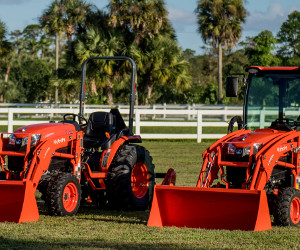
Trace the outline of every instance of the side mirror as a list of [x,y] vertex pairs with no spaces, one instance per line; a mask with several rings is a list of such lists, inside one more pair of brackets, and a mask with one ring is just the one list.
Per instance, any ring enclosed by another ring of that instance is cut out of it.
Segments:
[[226,97],[237,97],[238,91],[238,84],[239,78],[237,77],[227,77],[226,80]]

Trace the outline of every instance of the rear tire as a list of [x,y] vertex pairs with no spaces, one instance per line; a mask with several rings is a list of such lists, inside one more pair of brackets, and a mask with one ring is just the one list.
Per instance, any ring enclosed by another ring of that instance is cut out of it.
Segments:
[[49,215],[66,216],[70,216],[76,214],[79,208],[81,199],[81,187],[79,182],[77,178],[73,175],[69,173],[60,173],[53,176],[52,177],[48,185],[47,194],[45,204],[48,208]]
[[274,222],[276,225],[283,226],[293,226],[300,225],[300,191],[294,188],[290,187],[279,190],[278,199],[276,202],[276,204],[273,216],[274,216]]
[[123,145],[116,155],[108,171],[107,192],[108,204],[112,209],[125,210],[144,210],[148,208],[151,203],[153,197],[154,181],[154,170],[155,166],[152,162],[152,158],[149,153],[144,147],[136,145]]

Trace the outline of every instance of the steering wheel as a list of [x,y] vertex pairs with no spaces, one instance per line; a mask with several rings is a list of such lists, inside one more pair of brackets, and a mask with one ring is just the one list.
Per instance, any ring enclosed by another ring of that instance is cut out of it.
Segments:
[[228,126],[228,130],[227,132],[228,134],[232,132],[233,132],[234,123],[237,122],[238,126],[238,130],[242,129],[243,127],[243,122],[241,117],[239,116],[236,116],[232,117],[230,121]]
[[71,116],[72,117],[72,121],[76,122],[74,121],[76,121],[76,117],[79,119],[77,120],[82,120],[85,122],[78,125],[82,128],[86,126],[87,125],[87,121],[82,115],[70,113],[68,113],[64,115],[63,118],[65,120],[69,120],[65,118],[69,117],[67,116]]

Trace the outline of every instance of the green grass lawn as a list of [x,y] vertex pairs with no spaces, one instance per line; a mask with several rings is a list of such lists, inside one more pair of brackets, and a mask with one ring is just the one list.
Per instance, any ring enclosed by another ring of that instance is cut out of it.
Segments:
[[[195,248],[204,249],[226,248],[231,249],[300,249],[299,237],[300,233],[300,227],[275,227],[271,230],[262,232],[256,232],[178,228],[173,227],[165,228],[146,227],[149,211],[124,212],[101,210],[91,207],[83,207],[75,217],[53,217],[46,215],[45,209],[42,203],[39,203],[40,213],[39,221],[19,224],[11,223],[0,223],[0,249],[22,249],[26,248],[43,249],[79,248],[84,249],[191,249]],[[164,172],[171,167],[177,171],[177,185],[195,186],[202,161],[201,154],[211,143],[198,144],[191,140],[158,141],[146,140],[142,143],[150,152],[156,167],[156,172]]]

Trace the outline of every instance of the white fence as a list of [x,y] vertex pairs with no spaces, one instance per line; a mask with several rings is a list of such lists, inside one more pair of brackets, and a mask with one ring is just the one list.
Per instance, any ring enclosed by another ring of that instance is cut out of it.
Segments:
[[[135,120],[134,125],[136,134],[140,134],[144,139],[196,139],[198,143],[203,139],[215,139],[223,136],[226,134],[202,134],[202,127],[227,127],[230,117],[237,115],[242,115],[242,108],[233,110],[226,107],[221,108],[216,106],[217,110],[201,110],[179,109],[174,110],[168,109],[135,109]],[[0,108],[0,114],[4,117],[8,118],[0,121],[0,125],[8,125],[8,132],[13,132],[13,126],[20,126],[47,122],[54,117],[62,117],[63,114],[70,113],[78,114],[79,110],[78,108],[68,107],[70,108],[49,109],[51,108]],[[197,127],[197,134],[145,134],[141,133],[141,128],[146,126],[151,127]],[[84,110],[86,115],[96,111],[109,111],[109,109],[97,109],[89,108]],[[128,116],[128,109],[118,109],[122,115]],[[169,120],[177,120],[175,122]],[[157,119],[154,121],[150,119]]]

